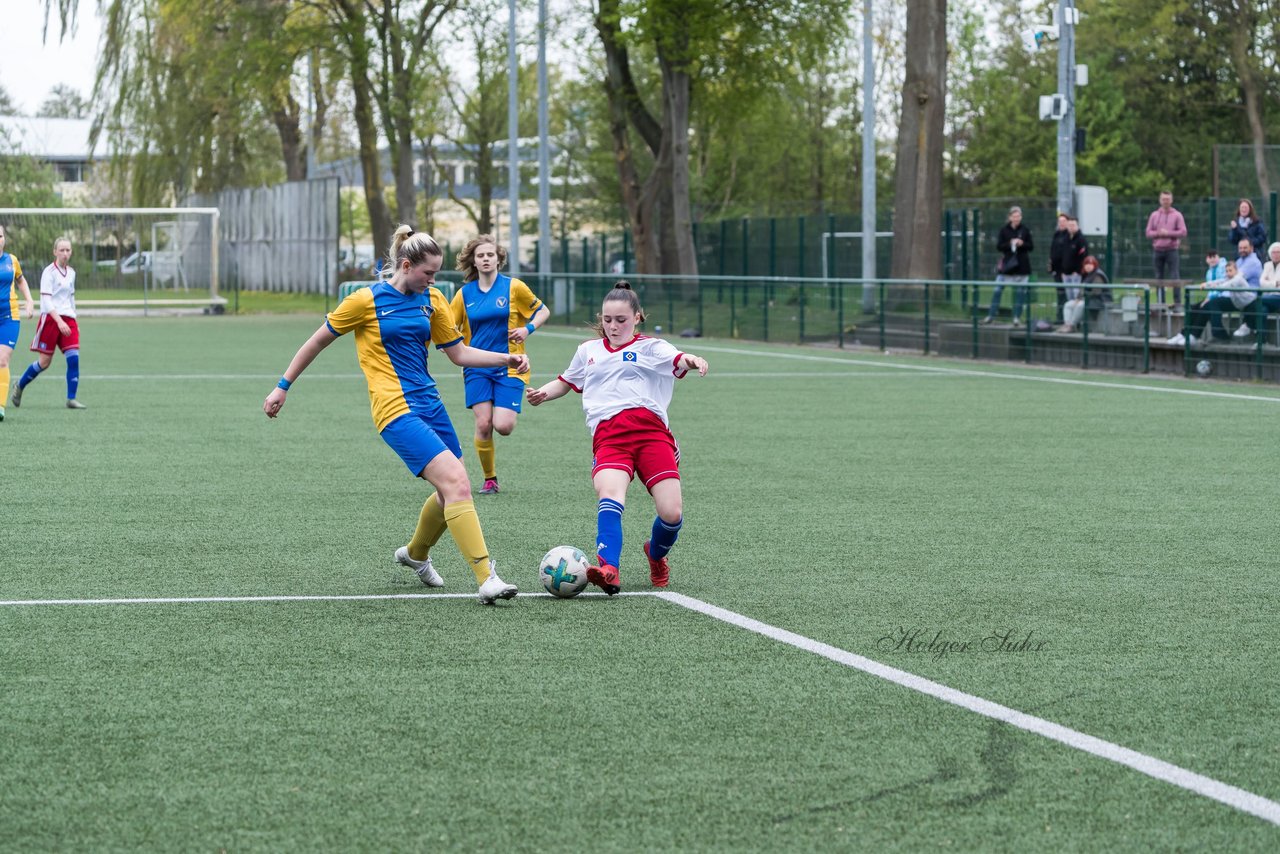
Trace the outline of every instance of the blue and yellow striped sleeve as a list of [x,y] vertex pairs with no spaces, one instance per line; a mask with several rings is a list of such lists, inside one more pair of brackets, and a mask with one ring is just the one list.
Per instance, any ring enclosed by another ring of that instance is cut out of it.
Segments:
[[439,350],[455,344],[464,339],[449,303],[439,290],[432,286],[430,293],[432,311],[431,316],[431,340]]

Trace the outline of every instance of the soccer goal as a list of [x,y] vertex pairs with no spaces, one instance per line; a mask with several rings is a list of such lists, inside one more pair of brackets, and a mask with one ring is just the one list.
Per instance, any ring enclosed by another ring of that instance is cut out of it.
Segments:
[[54,240],[64,237],[71,241],[73,252],[71,263],[76,272],[76,308],[87,313],[222,313],[227,301],[218,292],[219,209],[213,208],[0,208],[0,224],[6,229],[6,250],[19,259],[33,292],[38,289],[41,272],[52,261]]

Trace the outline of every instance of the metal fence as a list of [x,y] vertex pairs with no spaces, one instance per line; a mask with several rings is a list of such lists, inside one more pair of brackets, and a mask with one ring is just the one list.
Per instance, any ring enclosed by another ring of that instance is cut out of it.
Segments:
[[336,281],[343,277],[337,255],[339,235],[338,179],[328,179],[286,183],[270,187],[225,190],[216,194],[198,194],[187,198],[185,205],[215,207],[220,210],[219,289],[226,292],[236,289],[301,293],[332,293]]
[[[670,338],[714,338],[829,345],[839,348],[860,348],[1132,372],[1199,373],[1220,378],[1280,380],[1280,315],[1261,313],[1257,305],[1244,311],[1226,310],[1212,318],[1196,310],[1205,293],[1194,288],[1184,288],[1180,302],[1159,302],[1156,291],[1142,284],[1088,286],[1107,297],[1086,300],[1080,324],[1071,332],[1059,331],[1063,320],[1059,286],[1028,283],[1016,319],[1011,309],[1016,285],[1006,284],[998,311],[990,311],[995,285],[989,281],[920,281],[721,276],[687,278],[629,275],[647,314],[646,330]],[[527,272],[521,276],[553,310],[549,323],[583,330],[595,319],[616,275],[552,273],[546,277]],[[1190,320],[1206,324],[1222,320],[1227,338],[1213,341],[1204,324],[1198,330],[1190,328]],[[1199,340],[1173,344],[1167,340],[1186,330]],[[1249,335],[1234,335],[1243,322],[1249,325]]]

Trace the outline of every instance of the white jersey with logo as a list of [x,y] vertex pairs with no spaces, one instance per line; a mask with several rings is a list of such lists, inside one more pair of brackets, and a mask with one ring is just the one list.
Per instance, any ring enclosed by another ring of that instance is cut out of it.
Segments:
[[619,348],[612,347],[606,338],[594,339],[579,346],[569,366],[559,378],[581,394],[588,428],[593,435],[598,425],[627,409],[644,408],[656,413],[669,427],[667,410],[673,394],[675,379],[684,377],[688,370],[679,364],[685,354],[665,340],[639,335]]
[[68,265],[65,269],[59,268],[56,263],[52,263],[43,270],[40,287],[40,310],[42,314],[56,313],[65,318],[76,318],[74,294],[76,274],[74,269]]

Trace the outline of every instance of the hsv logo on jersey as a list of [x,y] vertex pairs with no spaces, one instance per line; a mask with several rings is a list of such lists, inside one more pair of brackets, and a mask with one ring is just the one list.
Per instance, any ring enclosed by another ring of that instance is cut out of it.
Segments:
[[637,362],[637,354],[631,351],[623,352],[623,361],[632,362]]

